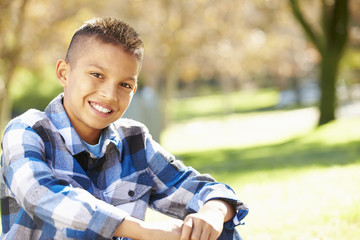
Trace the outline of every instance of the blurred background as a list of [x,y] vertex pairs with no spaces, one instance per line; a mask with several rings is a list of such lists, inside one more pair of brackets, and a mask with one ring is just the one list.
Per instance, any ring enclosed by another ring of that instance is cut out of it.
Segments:
[[[237,228],[245,239],[360,239],[360,193],[358,189],[360,178],[360,0],[223,0],[109,0],[105,1],[91,0],[58,1],[52,0],[0,0],[0,133],[9,120],[31,108],[44,109],[50,100],[63,91],[55,76],[55,65],[57,60],[64,57],[73,33],[89,18],[104,16],[117,17],[129,23],[141,34],[145,45],[145,56],[138,90],[125,116],[146,123],[154,138],[178,158],[202,172],[209,172],[219,181],[230,184],[250,209],[245,225]],[[150,211],[148,221],[156,221],[165,217]]]

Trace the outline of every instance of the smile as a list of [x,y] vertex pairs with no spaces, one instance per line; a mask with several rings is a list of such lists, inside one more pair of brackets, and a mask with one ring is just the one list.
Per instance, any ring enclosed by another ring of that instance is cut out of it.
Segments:
[[105,113],[110,113],[112,110],[109,109],[101,106],[95,103],[91,102],[90,101],[90,105],[95,109],[100,112]]

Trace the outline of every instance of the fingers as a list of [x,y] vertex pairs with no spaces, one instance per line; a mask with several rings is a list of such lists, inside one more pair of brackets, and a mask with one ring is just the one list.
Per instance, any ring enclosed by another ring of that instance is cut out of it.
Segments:
[[180,240],[216,240],[220,234],[212,228],[212,226],[208,224],[208,223],[204,221],[199,219],[195,219],[190,216],[188,216],[184,221],[182,228],[182,230]]
[[219,236],[219,235],[210,225],[206,224],[204,224],[202,228],[201,235],[200,239],[195,237],[194,239],[207,240],[216,240]]
[[203,229],[203,231],[201,233],[201,237],[197,239],[204,240],[209,240],[210,238],[209,239],[211,232],[209,231],[206,230],[208,229]]
[[208,239],[211,240],[217,240],[220,235],[217,233],[212,232],[209,236]]
[[181,236],[180,240],[189,240],[191,236],[192,232],[193,221],[192,218],[186,218],[184,221],[182,229]]

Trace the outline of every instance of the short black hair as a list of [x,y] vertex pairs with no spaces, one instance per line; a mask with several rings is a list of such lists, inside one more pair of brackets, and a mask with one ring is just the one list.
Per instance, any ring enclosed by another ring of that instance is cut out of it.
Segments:
[[144,51],[143,43],[139,34],[128,24],[118,19],[114,18],[94,18],[84,23],[84,25],[77,30],[73,36],[71,41],[65,58],[66,62],[71,62],[74,54],[74,52],[78,52],[81,46],[87,46],[84,43],[90,39],[94,39],[106,43],[122,46],[124,50],[134,55],[142,62]]

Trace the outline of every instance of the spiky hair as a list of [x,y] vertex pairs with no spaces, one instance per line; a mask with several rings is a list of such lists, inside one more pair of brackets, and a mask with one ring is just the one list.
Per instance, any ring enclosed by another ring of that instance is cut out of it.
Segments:
[[124,50],[134,55],[142,62],[144,51],[143,43],[138,33],[128,24],[122,21],[115,18],[94,18],[84,23],[84,25],[77,30],[73,36],[68,49],[65,60],[68,62],[71,62],[75,51],[76,53],[84,44],[87,40],[94,39],[98,40],[104,43],[122,46]]

